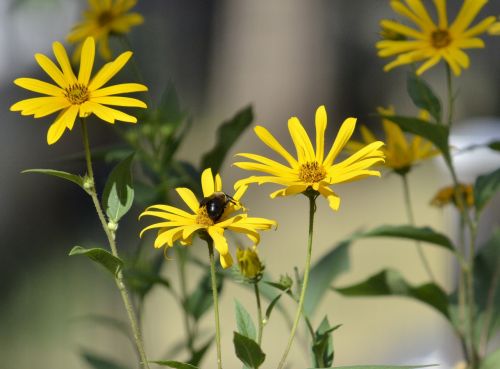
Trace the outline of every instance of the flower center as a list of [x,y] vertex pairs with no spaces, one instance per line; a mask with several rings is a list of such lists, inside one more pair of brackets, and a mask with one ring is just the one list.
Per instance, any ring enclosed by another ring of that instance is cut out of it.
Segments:
[[78,83],[68,86],[64,93],[65,97],[68,99],[71,104],[75,105],[79,105],[83,103],[88,100],[89,96],[89,93],[87,88],[85,85]]
[[438,49],[443,48],[447,46],[451,43],[452,40],[448,30],[441,30],[439,29],[433,32],[432,31],[431,37],[432,45],[436,48]]
[[102,11],[104,12],[100,13],[97,19],[97,22],[100,27],[103,27],[107,25],[112,22],[113,18],[114,18],[112,13],[109,11]]
[[315,161],[313,162],[307,162],[301,165],[299,172],[299,177],[303,182],[310,183],[314,183],[319,182],[326,177],[326,172],[322,165]]
[[209,216],[207,212],[207,210],[205,206],[203,206],[198,209],[196,220],[196,223],[199,224],[207,226],[211,226],[215,223],[214,222]]

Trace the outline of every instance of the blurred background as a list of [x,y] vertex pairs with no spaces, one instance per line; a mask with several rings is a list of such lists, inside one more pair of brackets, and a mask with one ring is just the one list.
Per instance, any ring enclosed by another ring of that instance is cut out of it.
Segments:
[[[379,20],[394,17],[387,0],[327,1],[242,1],[141,0],[134,9],[145,17],[144,24],[134,28],[129,36],[136,60],[155,101],[168,82],[174,82],[183,108],[188,111],[194,124],[177,156],[198,164],[201,154],[213,147],[217,126],[243,107],[252,104],[256,123],[266,125],[289,149],[291,144],[285,123],[290,116],[298,116],[309,132],[313,133],[315,109],[322,104],[327,106],[330,141],[345,118],[352,116],[377,130],[376,107],[392,104],[405,116],[417,113],[406,93],[404,67],[385,74],[382,69],[386,61],[377,58],[374,43],[379,39]],[[0,366],[6,368],[89,368],[79,353],[87,349],[124,363],[134,362],[133,350],[124,337],[81,317],[92,313],[126,318],[114,283],[103,270],[85,260],[66,256],[74,245],[106,247],[105,239],[88,197],[69,183],[44,176],[19,174],[26,168],[51,168],[84,174],[84,162],[68,159],[82,154],[81,133],[76,129],[48,148],[45,135],[53,116],[37,120],[8,111],[11,104],[31,95],[11,83],[17,77],[46,78],[32,57],[37,51],[52,57],[51,43],[63,40],[88,4],[83,0],[1,0],[0,7],[0,113],[3,129],[0,138],[0,235]],[[445,319],[426,306],[404,298],[344,298],[331,291],[322,302],[313,320],[316,326],[327,313],[332,324],[343,324],[334,335],[335,365],[440,363],[443,369],[451,368],[461,360],[459,345]],[[337,187],[342,199],[341,209],[334,214],[324,201],[320,201],[315,232],[314,261],[354,231],[378,225],[407,223],[400,178],[388,175]],[[452,144],[461,147],[500,138],[500,38],[485,37],[486,49],[470,51],[471,65],[455,83],[459,93]],[[245,202],[255,215],[278,220],[279,230],[263,235],[260,252],[271,275],[291,274],[295,265],[302,269],[305,257],[307,200],[301,197],[268,201],[269,187],[252,188]],[[409,282],[419,284],[427,280],[413,243],[371,239],[356,242],[350,249],[350,268],[334,283],[339,286],[359,281],[386,267],[398,268]],[[452,182],[440,157],[417,166],[409,175],[417,225],[429,225],[456,238],[457,219],[453,209],[439,210],[428,205],[436,190]],[[179,309],[165,291],[156,286],[147,301],[142,322],[149,359],[160,360],[183,333]],[[240,365],[232,350],[232,332],[235,328],[234,299],[240,299],[253,314],[253,295],[237,284],[228,283],[222,295],[223,353],[226,368]],[[499,166],[499,156],[482,149],[456,158],[460,178],[466,182]],[[265,330],[263,346],[267,356],[265,367],[277,364],[288,335],[285,322],[277,313]],[[236,142],[221,172],[227,189],[245,173],[230,165],[235,152],[268,152],[250,129]],[[448,252],[426,246],[434,273],[448,292],[454,288],[455,267]],[[136,244],[142,223],[135,221],[142,209],[134,208],[119,227],[118,242],[125,252]],[[120,139],[114,126],[99,123],[91,126],[91,145],[102,148]],[[499,225],[500,203],[498,197],[488,209],[479,237],[487,239],[493,227]],[[443,97],[444,91],[444,68],[442,64],[423,75]],[[291,368],[307,367],[307,352],[297,340],[290,356]],[[500,15],[500,3],[491,0],[479,16]],[[175,260],[168,260],[162,273],[176,284]],[[96,162],[97,181],[110,171],[109,164]],[[213,348],[201,366],[208,368],[216,361]],[[188,285],[193,289],[201,271],[194,270]],[[206,257],[202,244],[195,244],[192,251]],[[203,328],[211,329],[211,314],[206,315]],[[124,50],[119,43],[111,43],[116,53]],[[455,12],[462,2],[452,2]]]

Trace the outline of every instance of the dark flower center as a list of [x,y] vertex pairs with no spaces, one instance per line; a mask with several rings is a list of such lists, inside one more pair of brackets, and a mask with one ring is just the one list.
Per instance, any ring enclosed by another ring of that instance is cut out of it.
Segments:
[[448,30],[441,30],[437,30],[432,32],[431,37],[432,45],[437,49],[443,48],[447,46],[451,43],[452,40]]
[[315,183],[319,182],[326,177],[326,172],[322,165],[315,161],[311,162],[307,162],[301,165],[299,172],[299,177],[303,182],[308,183]]
[[207,212],[207,210],[205,206],[201,206],[197,212],[196,223],[201,225],[210,226],[214,225],[214,221],[210,218]]
[[89,92],[88,91],[87,86],[84,85],[79,83],[76,83],[66,88],[64,94],[71,104],[75,105],[79,105],[83,103],[88,100],[89,96]]
[[114,17],[112,13],[109,11],[102,11],[104,12],[100,13],[97,19],[97,21],[98,25],[102,27],[106,26],[113,21]]

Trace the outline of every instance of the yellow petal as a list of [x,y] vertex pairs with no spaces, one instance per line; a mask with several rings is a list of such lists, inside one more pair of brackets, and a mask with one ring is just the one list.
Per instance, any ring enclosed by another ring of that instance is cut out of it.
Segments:
[[47,144],[51,145],[58,141],[64,132],[66,128],[71,130],[73,126],[75,120],[78,113],[78,106],[71,106],[60,113],[54,122],[50,127],[47,134]]
[[212,173],[211,168],[208,168],[203,171],[201,178],[201,180],[203,195],[205,198],[208,197],[214,193],[215,191],[213,174]]
[[90,83],[88,87],[90,91],[94,91],[99,89],[113,77],[117,72],[121,70],[128,61],[132,55],[132,52],[128,51],[121,54],[115,60],[104,65],[98,73],[94,77]]
[[209,226],[211,227],[208,227],[208,232],[214,242],[214,246],[217,251],[222,255],[225,255],[229,253],[228,244],[226,239],[223,234],[224,230],[221,228],[213,226]]
[[356,118],[347,118],[343,123],[328,154],[323,163],[323,166],[326,167],[330,166],[343,148],[352,135],[354,131],[356,123]]
[[65,81],[69,84],[73,84],[77,82],[77,80],[74,74],[66,52],[63,46],[60,42],[53,42],[53,51],[58,62],[61,67],[62,73],[63,71]]
[[279,154],[289,163],[291,167],[296,168],[298,167],[298,163],[296,159],[292,157],[288,151],[280,144],[268,130],[261,126],[256,126],[254,130],[256,134],[266,145]]
[[303,192],[308,188],[308,184],[298,184],[296,185],[292,185],[287,187],[283,189],[278,190],[270,194],[270,198],[274,199],[275,198],[279,196],[286,196],[298,194]]
[[80,116],[86,116],[89,111],[93,113],[101,119],[109,123],[113,124],[117,120],[130,123],[137,123],[137,118],[125,113],[115,109],[96,103],[92,101],[88,101],[83,104]]
[[440,29],[446,29],[448,26],[448,21],[446,9],[446,0],[434,0],[434,3],[437,11],[438,17],[438,25]]
[[63,74],[57,66],[46,56],[42,54],[38,53],[35,54],[35,58],[38,63],[43,70],[62,88],[66,88],[68,84]]
[[198,213],[197,212],[199,208],[199,201],[191,190],[187,188],[176,188],[176,191],[182,199],[194,213]]
[[91,101],[97,103],[107,105],[130,107],[147,108],[146,104],[140,100],[133,98],[117,96],[112,96],[94,97],[92,93]]
[[95,52],[95,42],[93,37],[88,37],[83,44],[80,61],[80,66],[78,78],[78,82],[84,85],[88,85],[90,78],[94,62]]
[[311,142],[305,130],[300,122],[297,117],[293,117],[288,120],[288,124],[289,132],[292,138],[294,144],[296,148],[298,160],[300,163],[305,162],[311,162],[315,160],[315,155],[313,147]]
[[254,160],[270,167],[274,167],[282,172],[289,172],[290,174],[295,173],[295,170],[273,160],[260,155],[248,153],[239,153],[235,156],[239,156]]
[[138,92],[147,91],[148,89],[147,87],[141,84],[133,83],[122,83],[124,84],[119,84],[103,88],[97,90],[92,92],[92,97],[98,97],[107,96],[125,93]]
[[[172,213],[178,215],[182,217],[195,219],[196,215],[188,213],[185,211],[181,209],[172,206],[160,204],[156,205],[153,205],[148,207],[145,211],[159,210]],[[141,214],[139,218],[141,218],[143,214]]]
[[316,110],[315,122],[316,134],[316,160],[319,164],[323,162],[324,154],[324,146],[325,132],[327,125],[327,115],[326,110],[324,104]]
[[32,91],[51,96],[59,96],[57,97],[63,96],[63,90],[56,86],[40,80],[31,78],[18,78],[13,82],[17,85],[28,90]]
[[221,266],[225,269],[226,269],[232,266],[233,262],[233,261],[232,257],[230,253],[228,253],[224,255],[220,254],[220,258],[219,258]]
[[[215,184],[214,182],[215,189],[214,187],[216,193],[222,191],[222,181],[221,177],[219,173],[217,173],[215,177]],[[234,199],[234,196],[233,197]]]
[[339,197],[335,194],[333,190],[332,190],[328,187],[324,186],[320,186],[318,190],[322,196],[324,196],[328,200],[330,208],[335,211],[339,210],[340,202],[340,197]]

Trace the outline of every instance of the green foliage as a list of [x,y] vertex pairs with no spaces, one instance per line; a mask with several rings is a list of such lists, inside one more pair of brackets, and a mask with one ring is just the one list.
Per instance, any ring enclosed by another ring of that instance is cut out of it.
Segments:
[[442,314],[448,319],[450,319],[448,308],[448,296],[439,286],[434,283],[428,283],[417,286],[413,286],[407,282],[404,278],[398,271],[391,269],[386,269],[381,271],[361,282],[349,286],[333,289],[344,296],[401,296],[408,297],[421,302],[430,306]]
[[451,162],[451,159],[448,142],[449,132],[449,128],[443,125],[430,123],[424,120],[412,117],[398,116],[389,116],[385,115],[383,117],[398,125],[403,131],[417,135],[422,137],[433,143],[438,150],[440,151],[447,162]]
[[474,198],[476,210],[478,212],[480,212],[497,192],[500,188],[500,167],[498,169],[488,174],[479,176],[476,180],[474,187]]
[[308,287],[304,303],[303,311],[306,316],[311,316],[321,301],[322,298],[329,289],[332,281],[342,273],[348,270],[350,265],[350,260],[348,250],[350,244],[350,240],[347,240],[340,243],[320,259],[316,264],[312,266],[310,273],[310,278],[311,282]]
[[313,363],[315,368],[329,368],[333,366],[334,357],[333,342],[332,333],[341,326],[339,325],[331,327],[326,316],[325,316],[320,324],[318,328],[314,333],[314,338],[311,349],[312,353]]
[[82,177],[77,175],[62,171],[49,169],[26,169],[28,170],[24,170],[20,173],[37,173],[44,174],[64,179],[74,183],[83,188],[84,180]]
[[454,252],[454,246],[451,240],[445,235],[435,231],[429,227],[417,227],[409,225],[401,225],[397,226],[391,225],[384,225],[368,231],[358,233],[352,238],[381,237],[400,238],[426,242],[450,250]]
[[171,368],[180,369],[198,369],[198,367],[190,364],[177,361],[151,361],[149,362],[154,363],[162,366],[166,366]]
[[274,308],[282,296],[282,294],[278,294],[274,299],[272,299],[268,307],[265,312],[266,320],[270,320],[269,319]]
[[200,363],[206,353],[214,341],[214,337],[212,335],[206,342],[193,352],[191,357],[188,362],[192,365],[199,366]]
[[442,110],[440,100],[432,90],[430,86],[426,83],[424,79],[420,77],[413,73],[408,73],[407,80],[407,90],[409,95],[416,106],[429,112],[436,122],[441,122]]
[[237,356],[244,364],[250,368],[256,369],[260,367],[264,361],[266,355],[262,351],[259,345],[252,339],[238,333],[234,332],[233,342],[235,348],[235,352]]
[[131,167],[134,154],[131,154],[115,166],[109,176],[103,191],[102,202],[103,208],[110,220],[114,221],[116,223],[129,211],[133,203],[134,193],[132,182]]
[[90,366],[95,369],[127,369],[127,367],[117,363],[107,358],[85,351],[80,354]]
[[479,368],[480,369],[496,369],[500,368],[500,348],[487,356],[486,357]]
[[202,157],[201,164],[201,169],[210,168],[212,169],[213,173],[219,172],[227,153],[243,132],[253,121],[253,116],[252,107],[249,106],[236,113],[236,115],[229,120],[220,125],[217,131],[217,140],[215,146],[207,153]]
[[238,333],[246,337],[256,340],[256,331],[255,326],[252,320],[250,315],[244,307],[239,301],[235,300],[235,310],[236,318]]
[[111,273],[115,276],[122,267],[123,266],[123,262],[120,258],[116,257],[106,250],[99,248],[95,248],[87,249],[83,247],[79,246],[74,246],[70,252],[68,256],[80,255],[84,255],[95,262],[103,266]]
[[[196,288],[190,296],[188,296],[185,306],[186,311],[196,320],[198,320],[212,307],[213,303],[211,284],[211,278],[210,273],[208,270],[200,279]],[[219,294],[221,293],[223,286],[223,278],[218,274],[217,283],[217,289]]]

